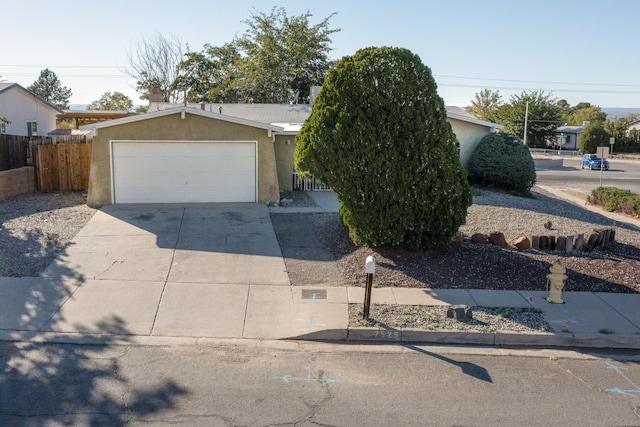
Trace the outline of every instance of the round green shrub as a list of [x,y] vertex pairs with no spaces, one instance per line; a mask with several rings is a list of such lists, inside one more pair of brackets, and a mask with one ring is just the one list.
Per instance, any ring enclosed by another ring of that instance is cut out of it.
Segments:
[[502,133],[493,133],[483,137],[469,160],[468,169],[469,180],[473,183],[489,186],[515,192],[519,194],[527,194],[536,181],[536,175],[534,162],[529,150],[520,139],[510,134]]

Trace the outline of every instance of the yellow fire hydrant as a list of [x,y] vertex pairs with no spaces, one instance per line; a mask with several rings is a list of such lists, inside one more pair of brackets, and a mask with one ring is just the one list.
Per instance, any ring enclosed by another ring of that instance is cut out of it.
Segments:
[[550,303],[562,304],[564,302],[561,297],[562,297],[562,291],[565,285],[565,282],[568,277],[565,273],[566,269],[562,267],[559,260],[558,260],[549,268],[550,274],[546,275],[548,282],[549,297],[546,300]]

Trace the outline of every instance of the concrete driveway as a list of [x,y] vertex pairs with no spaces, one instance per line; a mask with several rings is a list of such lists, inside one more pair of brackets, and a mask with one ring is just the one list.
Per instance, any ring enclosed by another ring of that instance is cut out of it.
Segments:
[[209,205],[117,205],[106,206],[97,213],[75,238],[72,245],[42,275],[46,277],[64,277],[70,270],[84,279],[109,280],[166,281],[179,283],[255,284],[290,285],[278,243],[269,217],[268,208],[260,204],[213,204]]
[[[91,334],[190,337],[286,338],[312,335],[328,330],[327,339],[345,339],[347,292],[344,287],[326,292],[316,302],[316,293],[307,289],[292,289],[267,207],[260,204],[216,204],[212,205],[139,205],[107,206],[98,212],[74,240],[72,245],[47,268],[40,278],[4,279],[0,292],[5,294],[5,316],[0,316],[0,329],[25,331]],[[37,289],[49,289],[46,295]],[[60,290],[51,294],[51,288]]]

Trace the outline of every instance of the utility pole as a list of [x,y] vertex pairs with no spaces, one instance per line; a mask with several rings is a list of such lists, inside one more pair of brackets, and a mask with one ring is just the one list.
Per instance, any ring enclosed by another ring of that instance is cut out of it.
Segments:
[[527,144],[527,140],[528,120],[528,106],[529,102],[527,100],[525,110],[524,133],[523,139],[525,147]]

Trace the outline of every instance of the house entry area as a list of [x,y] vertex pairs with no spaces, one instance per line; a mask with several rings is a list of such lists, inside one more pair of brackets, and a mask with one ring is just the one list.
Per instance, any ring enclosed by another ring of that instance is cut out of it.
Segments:
[[111,169],[113,200],[115,204],[140,203],[182,203],[257,202],[257,142],[250,141],[111,141]]

